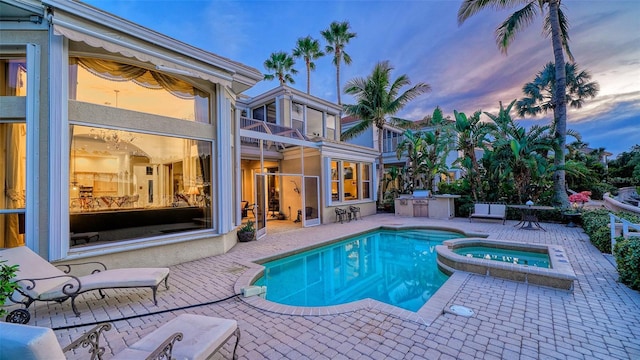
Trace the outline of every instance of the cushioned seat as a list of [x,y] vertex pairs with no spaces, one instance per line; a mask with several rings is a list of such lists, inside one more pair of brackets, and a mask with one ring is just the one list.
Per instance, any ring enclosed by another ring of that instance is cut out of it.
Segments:
[[[175,333],[179,332],[183,334],[183,340],[175,344],[173,351],[173,356],[177,359],[191,360],[206,359],[212,354],[216,352],[237,330],[237,323],[235,320],[219,318],[190,314],[181,314],[154,331],[129,347],[130,350],[135,350],[149,352],[157,348],[162,342],[166,338]],[[130,359],[127,353],[122,352],[112,359]]]
[[[57,267],[51,264],[25,246],[0,251],[0,261],[6,260],[9,265],[19,264],[19,270],[16,275],[15,279],[20,287],[16,291],[11,299],[24,304],[27,308],[35,301],[56,301],[61,302],[70,298],[74,314],[79,315],[75,305],[75,299],[79,294],[97,289],[104,298],[103,289],[149,287],[153,292],[153,301],[157,305],[156,294],[158,285],[163,281],[168,289],[169,268],[129,268],[108,270],[104,264],[98,263],[85,263],[76,265],[100,265],[89,275],[77,277],[64,272]],[[60,265],[70,271],[72,265]],[[24,323],[25,316],[15,319]],[[21,310],[23,314],[26,310]]]

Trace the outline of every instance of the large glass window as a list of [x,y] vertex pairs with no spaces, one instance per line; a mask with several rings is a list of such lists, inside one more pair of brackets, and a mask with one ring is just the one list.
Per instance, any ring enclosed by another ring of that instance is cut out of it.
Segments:
[[27,92],[27,83],[26,58],[0,58],[0,96],[26,96]]
[[69,98],[73,100],[131,110],[151,114],[204,123],[211,123],[209,116],[209,95],[187,82],[161,72],[150,70],[136,66],[103,59],[91,58],[71,57],[69,61]]
[[323,136],[323,113],[315,109],[307,108],[307,119],[306,123],[307,127],[307,135],[317,137]]
[[347,161],[339,161],[335,160],[331,162],[331,173],[332,201],[339,201],[337,202],[371,199],[371,164]]
[[75,247],[91,244],[158,236],[173,233],[212,228],[211,191],[212,143],[207,141],[96,127],[72,125],[71,129],[69,202],[70,220],[70,246]]
[[25,206],[26,184],[26,126],[25,122],[9,123],[0,121],[0,183],[2,190],[0,197],[0,248],[21,246],[25,244],[24,234],[25,230]]

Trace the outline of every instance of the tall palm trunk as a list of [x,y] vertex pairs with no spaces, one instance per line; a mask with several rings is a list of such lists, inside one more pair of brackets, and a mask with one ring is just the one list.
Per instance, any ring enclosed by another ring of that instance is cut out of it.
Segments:
[[341,101],[340,82],[340,58],[341,60],[340,52],[338,49],[336,52],[336,60],[337,58],[336,65],[336,75],[337,83],[336,81],[337,89],[337,101],[338,105],[342,105]]
[[306,62],[307,80],[307,94],[310,94],[310,61],[307,60]]
[[569,206],[569,201],[565,186],[565,154],[567,118],[566,103],[566,74],[563,48],[561,40],[561,34],[559,16],[558,17],[559,4],[558,0],[549,0],[549,17],[552,35],[552,42],[555,64],[556,87],[555,91],[554,112],[556,148],[554,151],[554,165],[557,167],[554,175],[554,203],[563,207]]
[[378,158],[379,169],[377,169],[377,180],[379,184],[378,187],[378,204],[382,204],[384,194],[384,190],[382,186],[381,187],[382,181],[384,174],[384,162],[383,155],[384,151],[383,146],[383,127],[377,125],[378,131],[377,135],[378,139],[378,147],[380,151]]

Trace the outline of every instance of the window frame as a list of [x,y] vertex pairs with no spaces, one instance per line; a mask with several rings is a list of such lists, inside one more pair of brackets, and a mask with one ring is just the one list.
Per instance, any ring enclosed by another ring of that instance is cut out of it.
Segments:
[[[329,205],[335,205],[348,204],[356,202],[361,202],[373,200],[371,187],[372,183],[372,163],[363,161],[353,160],[347,159],[329,158],[329,170],[330,188],[331,194],[328,198],[330,201]],[[357,197],[353,199],[346,199],[344,193],[344,181],[356,181]],[[356,165],[354,169],[356,180],[345,179],[345,170],[344,172],[345,163],[348,163],[352,166]],[[333,180],[333,163],[337,163],[337,168],[338,180]],[[338,183],[338,191],[339,191],[337,199],[333,196],[333,184]],[[364,165],[369,165],[368,180],[364,180]],[[369,197],[364,197],[364,188],[368,186]]]
[[[52,188],[62,188],[61,192],[52,199],[50,208],[60,214],[51,218],[51,222],[61,221],[58,225],[50,224],[51,233],[56,235],[50,238],[50,260],[81,258],[101,254],[116,253],[128,250],[139,249],[206,238],[220,234],[218,194],[220,184],[217,176],[218,159],[218,142],[216,129],[219,123],[221,90],[217,83],[204,87],[197,79],[187,78],[188,82],[209,95],[208,124],[185,120],[163,117],[152,114],[140,113],[137,122],[121,122],[118,113],[125,115],[137,115],[134,111],[113,108],[106,116],[101,117],[84,118],[76,113],[79,118],[72,118],[72,113],[85,106],[89,110],[102,105],[83,103],[79,106],[69,99],[68,90],[69,70],[69,58],[78,55],[69,51],[66,39],[59,38],[65,45],[52,51],[50,56],[57,60],[51,64],[52,89],[57,83],[61,91],[56,94],[51,94],[51,103],[57,104],[53,110],[62,119],[56,127],[51,127],[51,133],[58,139],[50,144],[52,153],[51,159],[59,164],[59,168],[52,173],[52,178],[58,177],[58,180],[52,180]],[[76,125],[137,132],[153,135],[179,137],[208,142],[211,150],[210,178],[211,186],[211,228],[163,235],[159,236],[118,241],[111,244],[88,246],[80,249],[71,248],[68,240],[70,215],[68,185],[71,180],[69,175],[70,157],[67,150],[70,146],[69,125]],[[121,56],[113,54],[107,58],[117,61],[131,63]],[[157,124],[148,124],[148,118],[159,120]],[[82,54],[86,56],[99,57],[103,54]],[[203,137],[202,134],[210,134],[210,137]]]

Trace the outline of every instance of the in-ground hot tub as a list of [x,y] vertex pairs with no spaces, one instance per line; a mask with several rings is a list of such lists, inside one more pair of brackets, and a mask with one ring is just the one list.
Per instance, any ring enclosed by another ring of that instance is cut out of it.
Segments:
[[[458,270],[545,286],[567,290],[573,290],[573,283],[576,278],[575,274],[562,247],[557,245],[528,244],[478,238],[465,238],[444,241],[442,245],[436,246],[438,266],[445,272],[450,273]],[[512,258],[526,258],[528,254],[536,255],[541,253],[547,254],[549,259],[549,268],[519,264]],[[494,254],[488,254],[481,258],[472,257],[465,254],[464,248],[475,248],[480,247],[487,249],[495,249]],[[509,255],[504,255],[506,250]]]

